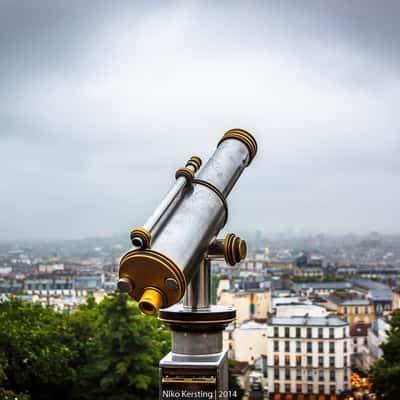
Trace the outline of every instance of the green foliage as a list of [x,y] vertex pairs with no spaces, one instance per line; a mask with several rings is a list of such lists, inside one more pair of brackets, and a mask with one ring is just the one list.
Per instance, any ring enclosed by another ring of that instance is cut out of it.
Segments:
[[400,309],[397,309],[392,313],[390,321],[391,329],[388,335],[388,341],[381,346],[383,353],[383,357],[375,362],[370,372],[371,379],[377,392],[387,398],[400,399]]
[[237,361],[229,359],[231,360],[228,360],[229,369],[228,382],[229,391],[234,392],[236,392],[236,399],[241,400],[243,397],[245,391],[244,390],[240,385],[238,380],[238,376],[235,374],[234,369]]
[[[168,351],[170,336],[168,331],[161,327],[157,319],[143,316],[134,302],[128,301],[127,295],[119,294],[105,298],[100,304],[96,304],[93,298],[89,298],[86,304],[73,314],[60,314],[36,304],[28,303],[15,299],[0,304],[0,391],[0,399],[6,398],[11,393],[27,392],[32,400],[63,399],[73,400],[106,399],[157,399],[158,383],[158,361]],[[30,397],[14,394],[18,399],[25,400]]]

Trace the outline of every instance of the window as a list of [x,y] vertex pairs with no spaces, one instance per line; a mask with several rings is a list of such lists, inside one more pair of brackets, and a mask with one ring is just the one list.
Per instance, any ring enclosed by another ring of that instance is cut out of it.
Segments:
[[287,355],[285,357],[285,366],[289,366],[290,364],[290,357],[291,356]]
[[365,306],[365,314],[368,314],[369,313],[368,306]]
[[301,356],[296,356],[296,366],[301,366]]
[[312,356],[307,356],[307,366],[311,366],[312,364]]
[[347,382],[348,380],[348,378],[347,367],[344,372],[344,381]]
[[289,327],[285,327],[285,336],[287,339],[290,335],[289,334]]
[[[334,367],[335,365],[335,357],[331,356],[329,358],[329,365],[330,367]],[[346,361],[346,358],[345,359]]]
[[291,391],[291,385],[289,384],[285,384],[285,393],[290,393]]
[[336,386],[334,385],[330,385],[330,392],[331,394],[335,394],[336,390]]
[[323,356],[319,356],[318,359],[318,366],[323,367]]
[[347,341],[344,341],[344,352],[347,353]]
[[359,307],[357,306],[355,306],[355,314],[358,315],[359,313]]
[[279,383],[275,383],[274,386],[274,391],[275,393],[279,393],[280,391],[280,385]]
[[343,338],[347,337],[346,336],[346,328],[343,328]]
[[307,338],[311,338],[312,336],[312,328],[308,327],[307,330]]
[[330,381],[335,381],[335,371],[334,369],[330,369],[329,371],[329,375]]
[[311,384],[307,384],[307,391],[308,393],[312,393],[313,391],[313,385]]
[[319,353],[323,353],[323,342],[318,342],[318,351]]
[[285,378],[286,380],[290,380],[290,369],[291,368],[287,367],[285,369]]
[[296,352],[301,352],[301,343],[302,342],[298,341],[296,343]]
[[279,355],[274,355],[274,365],[277,366],[279,365]]
[[344,314],[348,314],[348,309],[345,305],[344,310]]
[[323,338],[323,328],[318,328],[318,338]]
[[318,377],[319,381],[324,381],[324,371],[323,369],[319,369],[318,373]]
[[312,352],[312,342],[307,342],[307,352],[310,352],[308,353]]
[[275,340],[274,341],[274,350],[275,352],[279,351],[279,341]]
[[308,381],[312,381],[313,379],[312,373],[312,369],[308,368],[310,369],[307,369],[307,379]]
[[329,353],[334,353],[335,351],[335,343],[333,342],[329,342]]
[[274,379],[279,379],[279,368],[274,368]]
[[296,391],[297,393],[301,393],[302,391],[302,384],[296,384]]
[[274,337],[278,337],[279,335],[279,328],[278,327],[274,327]]
[[300,381],[302,380],[302,376],[301,369],[302,368],[298,367],[296,369],[296,380]]
[[290,352],[290,343],[289,341],[285,341],[285,352]]
[[300,338],[301,336],[301,329],[298,327],[296,327],[296,338]]
[[344,358],[344,367],[346,368],[348,365],[348,360],[346,355]]
[[320,394],[324,394],[324,385],[319,385],[318,388],[318,393]]
[[329,328],[329,337],[330,339],[334,338],[334,328]]

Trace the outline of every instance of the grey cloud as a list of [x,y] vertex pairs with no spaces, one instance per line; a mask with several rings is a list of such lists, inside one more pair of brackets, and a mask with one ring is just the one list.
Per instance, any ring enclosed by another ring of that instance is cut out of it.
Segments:
[[398,229],[400,194],[396,184],[400,172],[398,163],[400,82],[398,72],[398,26],[394,25],[397,3],[335,2],[139,2],[123,1],[55,2],[40,0],[36,2],[0,2],[0,75],[3,79],[0,97],[0,239],[24,237],[75,237],[106,234],[143,223],[173,180],[174,171],[193,153],[208,158],[221,133],[235,125],[253,131],[259,142],[260,152],[251,168],[245,173],[232,194],[230,228],[248,229],[249,224],[263,230],[284,231],[288,229],[333,231],[378,229],[393,232]]

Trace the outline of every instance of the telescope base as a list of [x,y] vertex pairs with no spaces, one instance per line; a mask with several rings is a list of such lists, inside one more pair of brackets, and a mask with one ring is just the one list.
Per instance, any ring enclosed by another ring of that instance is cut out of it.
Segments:
[[209,306],[208,308],[191,310],[185,307],[181,303],[168,308],[159,310],[159,320],[173,329],[171,330],[204,331],[219,331],[225,329],[226,326],[235,320],[236,316],[236,309],[229,307],[214,305]]
[[224,394],[228,389],[228,360],[226,350],[219,353],[206,355],[180,355],[170,352],[160,361],[160,400],[173,399],[210,399],[214,400],[227,398],[226,393],[224,398]]
[[159,319],[170,327],[172,331],[172,351],[160,361],[160,390],[159,399],[211,399],[215,400],[233,397],[228,394],[229,389],[228,380],[228,362],[227,351],[223,349],[223,331],[228,324],[235,320],[236,310],[230,307],[216,306],[211,306],[207,309],[199,310],[190,310],[180,304],[160,310]]

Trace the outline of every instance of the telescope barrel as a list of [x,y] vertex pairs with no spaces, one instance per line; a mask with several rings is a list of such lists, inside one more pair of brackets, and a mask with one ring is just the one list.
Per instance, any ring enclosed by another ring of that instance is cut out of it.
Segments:
[[185,184],[184,179],[176,183],[144,227],[151,236],[151,247],[143,248],[135,248],[124,255],[121,259],[119,277],[129,283],[130,295],[139,301],[140,308],[147,314],[155,314],[159,307],[167,307],[180,301],[184,294],[190,281],[197,271],[210,244],[225,224],[228,217],[226,199],[245,168],[250,164],[257,151],[257,144],[252,135],[242,129],[234,129],[227,132],[220,141],[214,153],[193,180],[191,185]]

